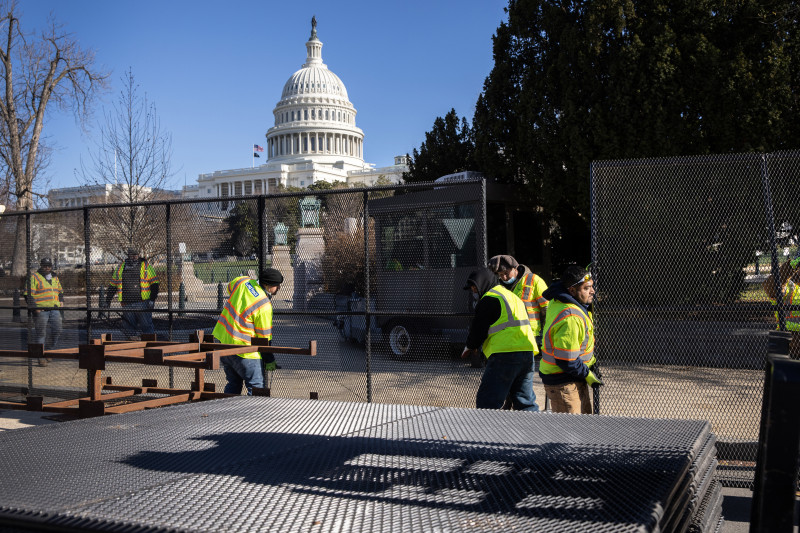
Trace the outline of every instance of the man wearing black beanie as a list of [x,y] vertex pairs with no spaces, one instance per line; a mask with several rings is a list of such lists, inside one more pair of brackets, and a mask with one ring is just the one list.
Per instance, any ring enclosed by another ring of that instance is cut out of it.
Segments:
[[[228,284],[229,297],[213,331],[214,337],[223,344],[231,344],[246,345],[251,343],[251,338],[272,338],[272,307],[271,298],[279,289],[284,278],[280,272],[272,267],[261,271],[258,281],[246,276],[237,277]],[[244,383],[248,395],[252,395],[252,387],[264,387],[264,371],[276,369],[274,357],[270,354],[265,354],[268,360],[262,360],[262,355],[258,352],[222,357],[221,361],[227,380],[224,392],[230,394],[240,394]]]

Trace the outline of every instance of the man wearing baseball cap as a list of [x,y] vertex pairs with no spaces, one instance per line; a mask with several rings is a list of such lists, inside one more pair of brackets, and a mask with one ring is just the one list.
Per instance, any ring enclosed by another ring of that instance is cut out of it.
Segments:
[[583,268],[573,264],[566,268],[560,279],[545,291],[544,296],[550,300],[544,330],[542,349],[542,359],[539,370],[552,411],[579,414],[591,414],[592,408],[588,385],[604,385],[592,369],[596,362],[594,354],[594,331],[592,315],[590,308],[595,292],[591,274]]
[[[228,284],[229,297],[213,331],[214,337],[223,344],[231,344],[246,345],[251,343],[251,338],[261,338],[272,339],[272,307],[271,298],[279,289],[284,277],[278,269],[268,268],[262,271],[257,281],[247,276],[237,277]],[[227,380],[224,392],[230,394],[241,394],[243,383],[248,395],[252,395],[253,387],[264,388],[264,372],[277,368],[272,354],[264,354],[264,360],[259,352],[247,353],[222,357],[221,361]]]

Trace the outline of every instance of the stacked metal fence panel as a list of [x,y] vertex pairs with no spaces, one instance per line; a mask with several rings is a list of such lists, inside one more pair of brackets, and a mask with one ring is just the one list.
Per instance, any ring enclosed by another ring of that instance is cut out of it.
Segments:
[[0,434],[0,525],[99,531],[463,531],[719,531],[721,525],[719,487],[712,480],[716,462],[713,435],[707,422],[557,415],[414,406],[242,397],[46,426]]
[[800,201],[796,193],[797,173],[800,168],[800,152],[785,152],[776,154],[743,154],[599,162],[592,166],[592,246],[597,294],[595,301],[597,352],[607,382],[602,395],[602,412],[609,414],[709,419],[725,453],[725,481],[732,484],[750,485],[755,457],[768,331],[776,327],[775,312],[760,284],[783,262],[798,253],[797,237],[800,226]]

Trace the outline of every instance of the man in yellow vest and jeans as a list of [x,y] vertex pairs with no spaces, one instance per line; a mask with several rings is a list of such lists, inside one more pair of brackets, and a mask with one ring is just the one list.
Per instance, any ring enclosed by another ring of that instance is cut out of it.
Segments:
[[478,299],[462,358],[471,357],[479,348],[486,358],[487,362],[476,396],[476,408],[501,409],[506,398],[510,397],[515,410],[538,411],[532,386],[534,357],[538,350],[524,304],[516,295],[501,285],[492,271],[486,267],[470,274],[463,289],[472,291],[473,297]]
[[592,314],[589,308],[595,293],[590,273],[586,269],[572,264],[563,273],[560,280],[549,287],[544,296],[550,300],[544,330],[542,352],[543,356],[539,370],[552,411],[577,414],[591,414],[592,408],[588,385],[603,384],[591,369],[596,361],[594,354],[594,331]]
[[[548,286],[542,278],[534,273],[526,266],[518,263],[516,259],[509,255],[497,255],[488,260],[488,266],[498,277],[504,287],[516,294],[524,303],[537,342],[537,346],[541,346],[542,325],[546,315],[546,311],[549,301],[542,295]],[[538,370],[538,361],[534,368]]]
[[138,250],[132,248],[127,251],[127,259],[114,270],[106,298],[106,307],[108,307],[115,294],[119,291],[119,300],[123,309],[122,316],[122,327],[128,337],[135,335],[138,331],[145,334],[151,334],[155,332],[152,317],[152,311],[156,299],[159,293],[159,281],[152,266],[145,259],[140,259]]
[[[228,284],[229,297],[213,331],[213,335],[220,343],[246,345],[251,343],[251,338],[261,338],[272,339],[272,307],[271,298],[279,289],[284,277],[277,269],[268,268],[262,271],[257,281],[245,276],[237,277]],[[244,383],[248,395],[252,395],[253,387],[263,388],[264,384],[264,371],[277,368],[272,354],[265,355],[269,360],[262,361],[261,353],[253,352],[223,357],[221,361],[227,380],[224,392],[228,394],[240,394]]]
[[[39,270],[31,275],[25,294],[30,314],[34,316],[36,335],[33,342],[45,346],[48,326],[51,330],[51,342],[50,347],[54,348],[57,344],[61,335],[63,322],[60,307],[62,306],[63,296],[63,291],[58,277],[52,273],[52,261],[48,258],[42,258]],[[46,366],[49,359],[39,359],[39,366]]]
[[[778,283],[782,296],[783,305],[786,306],[784,317],[785,330],[792,333],[789,349],[789,354],[792,359],[800,359],[800,309],[792,310],[787,306],[800,306],[800,285],[797,281],[800,276],[800,257],[786,262],[779,268],[779,278]],[[773,305],[777,305],[775,277],[771,274],[761,285]],[[775,316],[777,321],[779,316],[776,309]]]

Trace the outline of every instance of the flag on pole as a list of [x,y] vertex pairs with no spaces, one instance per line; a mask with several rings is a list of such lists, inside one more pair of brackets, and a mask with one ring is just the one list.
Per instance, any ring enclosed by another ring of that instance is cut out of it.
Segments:
[[264,150],[264,148],[256,144],[254,144],[254,151],[259,152],[263,152]]
[[260,158],[260,155],[259,154],[254,152],[253,156],[256,158]]

